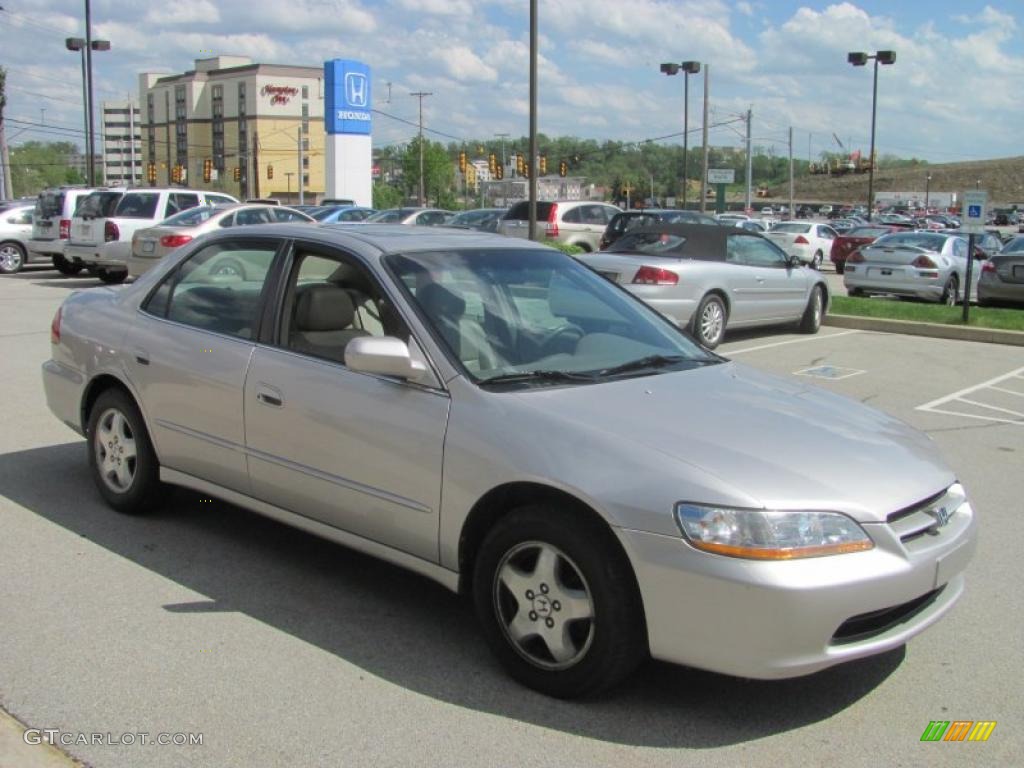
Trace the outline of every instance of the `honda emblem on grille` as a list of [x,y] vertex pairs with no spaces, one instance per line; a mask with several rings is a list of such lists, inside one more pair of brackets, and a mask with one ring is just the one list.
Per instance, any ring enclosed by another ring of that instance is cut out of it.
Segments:
[[932,516],[936,519],[937,523],[936,527],[943,527],[948,523],[953,513],[947,506],[939,506],[927,510],[928,514]]

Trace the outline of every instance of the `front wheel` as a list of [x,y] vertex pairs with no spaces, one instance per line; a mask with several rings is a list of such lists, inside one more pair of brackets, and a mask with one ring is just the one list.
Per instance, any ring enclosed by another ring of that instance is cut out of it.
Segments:
[[78,274],[83,268],[82,266],[73,263],[69,261],[61,255],[53,255],[52,260],[53,265],[62,275],[69,276],[73,276]]
[[96,275],[104,284],[118,284],[123,282],[127,277],[127,271],[113,271],[105,269],[98,269]]
[[823,290],[819,285],[812,289],[809,300],[799,325],[799,330],[803,333],[813,334],[818,332],[821,326],[824,313],[824,295]]
[[699,342],[708,349],[713,349],[720,344],[724,336],[727,319],[727,312],[723,300],[715,294],[708,294],[700,303],[691,323],[691,331]]
[[596,693],[624,679],[646,655],[646,632],[639,596],[631,566],[609,530],[580,513],[544,503],[520,507],[501,519],[484,539],[476,558],[473,574],[474,603],[486,640],[509,673],[524,685],[558,698],[572,698]]
[[26,260],[26,253],[24,248],[20,243],[14,242],[5,242],[0,245],[0,273],[5,274],[13,274],[19,272],[24,265]]

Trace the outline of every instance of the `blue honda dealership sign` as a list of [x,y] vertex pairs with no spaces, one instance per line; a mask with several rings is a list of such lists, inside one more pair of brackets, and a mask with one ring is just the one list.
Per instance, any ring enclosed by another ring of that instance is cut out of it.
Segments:
[[336,59],[324,63],[326,92],[325,115],[325,129],[328,134],[371,134],[371,85],[370,68],[364,63],[352,60]]

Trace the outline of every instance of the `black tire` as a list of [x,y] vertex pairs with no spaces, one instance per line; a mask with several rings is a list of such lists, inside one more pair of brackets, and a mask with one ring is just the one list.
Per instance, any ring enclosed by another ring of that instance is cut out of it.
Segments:
[[808,334],[814,334],[819,331],[825,312],[825,303],[823,290],[820,286],[816,286],[812,290],[807,306],[799,323],[799,328],[800,332]]
[[[639,593],[630,563],[607,527],[576,510],[545,503],[522,506],[507,514],[488,532],[477,554],[473,571],[473,600],[485,639],[510,675],[523,685],[559,699],[593,695],[612,686],[627,677],[647,655],[646,627]],[[572,656],[559,662],[542,635],[550,630],[550,638],[560,638]],[[510,571],[522,577],[523,597],[515,596],[498,575]],[[539,553],[553,553],[552,585],[542,578]],[[513,641],[512,629],[521,614],[528,633]],[[588,605],[591,617],[558,621],[558,616],[573,612],[586,613]],[[533,557],[534,570],[528,574],[521,568]]]
[[727,310],[721,297],[716,294],[708,294],[701,301],[691,320],[691,332],[698,342],[709,349],[714,349],[719,345],[724,337],[728,316]]
[[27,254],[25,248],[19,242],[11,241],[0,242],[0,274],[14,274],[20,271],[25,264],[27,259]]
[[823,255],[822,251],[818,250],[812,257],[810,267],[815,270],[820,270],[821,266],[823,262]]
[[847,295],[850,297],[864,297],[865,295],[863,289],[857,288],[847,288]]
[[[155,509],[161,494],[162,484],[159,479],[159,465],[141,414],[132,398],[121,389],[113,388],[102,392],[94,403],[88,417],[86,434],[89,465],[96,486],[108,504],[118,511],[127,514],[143,514]],[[119,474],[121,465],[132,478],[125,483]],[[123,428],[119,427],[116,420],[118,415],[123,419]],[[135,455],[134,460],[124,455],[131,452],[133,446]],[[101,437],[106,433],[111,438],[104,444]],[[111,463],[106,463],[106,457],[111,457]],[[134,443],[130,448],[128,440]]]
[[109,285],[122,283],[127,277],[127,271],[113,271],[105,269],[98,269],[95,275],[104,283]]
[[943,292],[940,298],[940,302],[948,306],[956,306],[958,302],[959,284],[958,278],[954,273],[945,284]]
[[845,262],[839,262],[835,264],[836,274],[841,275],[845,274]]
[[52,258],[53,265],[62,275],[69,276],[73,276],[78,274],[82,270],[82,266],[70,262],[62,256],[58,255],[54,255]]

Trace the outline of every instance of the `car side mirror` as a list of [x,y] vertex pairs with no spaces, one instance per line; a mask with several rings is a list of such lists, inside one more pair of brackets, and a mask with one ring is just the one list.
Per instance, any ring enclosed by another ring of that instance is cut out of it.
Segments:
[[353,371],[388,376],[394,376],[404,379],[417,379],[428,371],[427,366],[422,362],[413,358],[408,345],[399,338],[386,337],[358,337],[348,342],[345,349],[345,365]]

